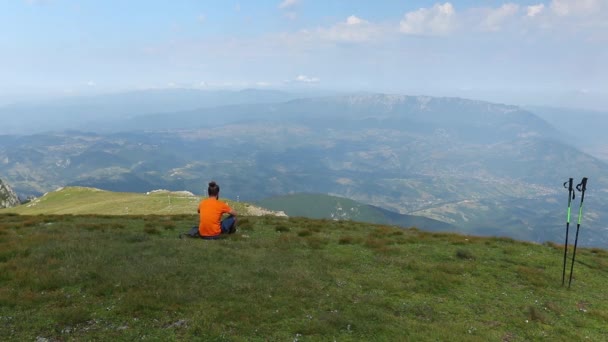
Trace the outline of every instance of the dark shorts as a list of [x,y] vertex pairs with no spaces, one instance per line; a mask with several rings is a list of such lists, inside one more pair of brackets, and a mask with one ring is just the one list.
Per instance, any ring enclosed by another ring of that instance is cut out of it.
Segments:
[[230,231],[234,226],[236,222],[236,218],[234,216],[230,216],[221,221],[221,228],[222,234],[226,234],[231,232]]

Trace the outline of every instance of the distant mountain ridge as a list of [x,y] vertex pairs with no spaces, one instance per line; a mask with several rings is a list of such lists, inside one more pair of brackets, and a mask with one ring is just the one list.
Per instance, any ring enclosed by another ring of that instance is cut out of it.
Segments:
[[26,134],[73,129],[95,132],[121,131],[121,125],[113,126],[112,121],[145,114],[191,110],[201,108],[207,108],[227,105],[284,102],[297,97],[297,95],[281,91],[256,89],[246,89],[239,91],[193,89],[153,89],[101,95],[77,97],[43,101],[35,103],[18,103],[4,106],[0,106],[0,117],[4,118],[0,134]]
[[344,128],[357,129],[378,127],[389,128],[395,127],[408,130],[432,132],[439,127],[450,126],[454,134],[458,134],[460,138],[484,143],[519,137],[535,137],[560,138],[558,132],[543,120],[531,113],[519,107],[458,98],[436,98],[424,96],[391,95],[386,94],[363,94],[338,96],[294,99],[283,103],[235,105],[164,114],[152,114],[133,117],[122,123],[123,127],[133,130],[142,129],[152,130],[189,129],[213,127],[240,122],[274,122],[311,125],[318,128],[331,127],[342,124]]
[[530,110],[554,126],[562,132],[564,140],[608,162],[608,136],[605,132],[605,128],[608,127],[608,111],[598,111],[579,109],[540,107],[530,107]]

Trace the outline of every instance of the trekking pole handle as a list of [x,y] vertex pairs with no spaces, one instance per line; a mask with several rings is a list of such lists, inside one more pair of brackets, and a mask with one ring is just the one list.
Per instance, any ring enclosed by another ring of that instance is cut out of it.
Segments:
[[[564,188],[570,189],[568,190],[571,191],[573,190],[573,178],[569,178],[569,181],[564,182],[563,184]],[[569,184],[569,186],[565,185],[568,184]]]
[[[569,178],[569,180],[563,183],[564,188],[567,188],[572,195],[573,195],[572,198],[573,200],[575,197],[575,193],[573,191],[573,178]],[[568,185],[568,186],[566,185],[567,183]]]
[[579,192],[583,192],[586,191],[586,187],[588,178],[586,177],[584,177],[581,182],[576,187],[576,188]]

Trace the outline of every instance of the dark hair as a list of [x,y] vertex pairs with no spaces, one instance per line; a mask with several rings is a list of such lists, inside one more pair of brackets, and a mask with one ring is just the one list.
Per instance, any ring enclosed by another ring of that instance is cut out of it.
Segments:
[[220,189],[219,185],[216,184],[215,181],[211,181],[209,184],[208,189],[208,195],[211,196],[218,196],[220,191]]

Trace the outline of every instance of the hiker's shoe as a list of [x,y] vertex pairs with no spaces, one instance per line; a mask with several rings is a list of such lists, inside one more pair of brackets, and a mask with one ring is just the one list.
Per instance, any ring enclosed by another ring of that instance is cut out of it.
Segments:
[[230,228],[229,233],[230,234],[234,234],[237,230],[236,225],[234,225]]

